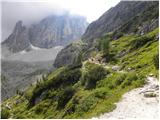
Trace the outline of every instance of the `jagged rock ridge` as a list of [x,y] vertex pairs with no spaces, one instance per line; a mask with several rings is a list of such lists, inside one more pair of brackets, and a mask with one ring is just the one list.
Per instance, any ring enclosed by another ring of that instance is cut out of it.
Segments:
[[[152,13],[158,13],[158,10],[154,8],[158,8],[158,2],[154,1],[155,2],[145,1],[136,1],[138,2],[132,1],[121,1],[119,4],[114,7],[110,9],[106,12],[97,20],[91,23],[87,28],[85,33],[83,34],[82,39],[86,42],[90,44],[97,38],[108,32],[111,32],[115,30],[121,26],[125,27],[123,25],[128,23],[130,21],[135,17],[139,15],[140,15],[139,19],[143,16],[139,14],[142,13],[147,9],[150,8],[150,10],[148,11],[146,11],[150,14],[143,14],[146,18],[151,18],[153,17],[149,15],[151,14],[148,12],[153,9]],[[145,22],[148,19],[144,19],[140,21],[142,22],[141,23]],[[138,24],[140,23],[132,21],[132,23],[139,25]],[[130,25],[126,26],[129,28],[132,28],[132,26]],[[128,31],[130,32],[133,32],[133,30]],[[158,17],[158,14],[157,15],[156,17]],[[129,30],[125,29],[127,30],[125,32]],[[138,25],[137,27],[139,27]]]
[[74,16],[66,14],[65,15],[57,16],[58,15],[53,15],[43,19],[43,20],[36,24],[32,25],[31,26],[27,28],[27,27],[22,25],[22,21],[17,22],[14,29],[13,33],[2,43],[2,46],[6,46],[9,50],[10,51],[14,53],[19,52],[30,47],[30,45],[32,45],[41,48],[51,48],[59,45],[64,46],[70,43],[71,41],[78,40],[84,32],[88,24],[85,18],[81,16]]

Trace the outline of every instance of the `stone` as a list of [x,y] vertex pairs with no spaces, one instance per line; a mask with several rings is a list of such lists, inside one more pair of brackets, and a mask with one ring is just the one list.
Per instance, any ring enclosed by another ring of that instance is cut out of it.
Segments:
[[158,95],[153,92],[146,92],[145,94],[144,92],[144,97],[156,97]]
[[113,65],[112,70],[117,71],[118,71],[122,68],[119,66],[114,66]]

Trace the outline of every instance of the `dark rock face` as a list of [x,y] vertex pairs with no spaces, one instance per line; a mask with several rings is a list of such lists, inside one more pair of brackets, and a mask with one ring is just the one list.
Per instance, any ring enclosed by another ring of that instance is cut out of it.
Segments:
[[88,24],[85,18],[81,16],[72,16],[67,14],[67,15],[58,16],[56,15],[50,16],[44,19],[37,24],[32,25],[28,28],[22,25],[22,21],[17,22],[13,32],[2,44],[2,46],[6,46],[9,50],[10,51],[14,53],[19,52],[28,48],[32,45],[41,48],[51,48],[58,45],[66,46],[66,45],[75,40],[78,40],[84,32]]
[[89,25],[86,31],[82,37],[82,39],[86,42],[90,44],[94,41],[93,40],[103,35],[104,33],[113,31],[119,27],[124,24],[130,19],[137,15],[138,14],[143,11],[150,6],[154,4],[158,4],[158,2],[144,1],[136,1],[138,2],[132,1],[121,1],[119,4],[114,7],[110,9],[100,17],[100,18]]
[[39,24],[35,25],[30,28],[30,37],[31,43],[35,46],[43,48],[50,48],[54,46],[61,45],[63,46],[66,45],[72,41],[79,39],[84,32],[86,28],[87,24],[85,19],[83,17],[64,15],[66,16],[51,16],[42,20]]
[[59,52],[55,60],[54,65],[54,66],[58,68],[59,67],[67,65],[72,65],[76,59],[77,59],[79,54],[80,54],[80,52],[84,50],[86,46],[86,44],[79,42],[74,43],[74,42],[72,43],[71,44],[67,46]]
[[24,26],[22,26],[22,21],[20,21],[16,23],[13,33],[8,37],[9,38],[5,40],[2,44],[2,45],[6,45],[9,49],[11,52],[18,52],[23,50],[27,47],[29,46],[29,42],[28,29]]
[[153,30],[158,27],[159,23],[159,20],[158,19],[154,19],[156,20],[148,21],[143,23],[141,27],[140,25],[138,32],[137,33],[141,35],[142,35],[148,32]]

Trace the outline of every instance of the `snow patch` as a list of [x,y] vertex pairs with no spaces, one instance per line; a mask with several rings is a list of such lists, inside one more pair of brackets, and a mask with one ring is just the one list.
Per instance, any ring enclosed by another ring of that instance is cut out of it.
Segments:
[[24,50],[19,53],[21,54],[25,54],[27,52]]
[[36,50],[40,50],[41,48],[33,46],[34,45],[30,44],[31,49]]
[[62,48],[62,46],[56,46],[53,48],[57,49]]

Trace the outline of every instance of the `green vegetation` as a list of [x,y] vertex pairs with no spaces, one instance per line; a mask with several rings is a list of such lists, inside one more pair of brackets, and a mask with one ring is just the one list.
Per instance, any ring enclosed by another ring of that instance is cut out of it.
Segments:
[[61,91],[60,95],[59,95],[57,108],[60,109],[64,108],[65,106],[72,97],[73,96],[75,91],[72,87],[67,87],[69,88],[64,89],[64,91]]
[[157,54],[153,56],[153,60],[155,68],[158,69],[159,69],[159,54]]
[[81,81],[82,81],[82,85],[85,85],[85,89],[92,89],[96,87],[96,85],[97,81],[102,79],[106,76],[107,72],[106,71],[103,67],[98,65],[95,65],[91,64],[94,65],[90,67],[89,70],[88,70],[85,72],[84,73],[82,76]]
[[[103,113],[111,111],[116,108],[115,103],[119,101],[123,94],[135,88],[143,86],[145,82],[146,75],[153,73],[154,75],[158,75],[158,42],[155,37],[158,33],[158,28],[147,34],[142,36],[132,35],[122,35],[119,39],[110,41],[109,43],[110,45],[108,49],[108,43],[104,40],[108,40],[105,38],[102,39],[107,43],[98,51],[94,52],[94,54],[100,54],[102,53],[112,55],[117,59],[117,64],[122,67],[121,70],[123,71],[114,71],[110,68],[108,66],[112,65],[112,61],[108,61],[106,65],[98,64],[87,61],[82,61],[82,54],[80,54],[78,60],[75,60],[76,65],[73,65],[62,67],[51,73],[40,81],[37,81],[37,84],[32,86],[22,94],[19,94],[14,97],[9,99],[2,104],[2,110],[6,108],[5,105],[8,103],[15,103],[11,106],[11,110],[3,111],[3,116],[8,116],[12,114],[12,118],[51,118],[90,118],[96,116],[98,116]],[[20,100],[17,104],[16,102]]]
[[150,35],[146,36],[143,36],[135,38],[131,43],[132,45],[130,46],[132,46],[130,50],[131,50],[131,51],[139,48],[143,46],[149,42],[153,42],[154,38],[154,36],[148,36]]
[[105,36],[101,38],[100,43],[100,47],[102,51],[104,56],[107,57],[109,55],[110,51],[110,38],[107,36]]
[[9,110],[7,108],[3,108],[2,110],[1,108],[1,119],[8,119],[10,115]]

